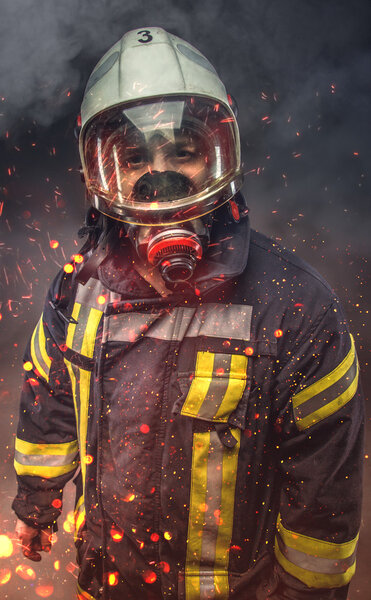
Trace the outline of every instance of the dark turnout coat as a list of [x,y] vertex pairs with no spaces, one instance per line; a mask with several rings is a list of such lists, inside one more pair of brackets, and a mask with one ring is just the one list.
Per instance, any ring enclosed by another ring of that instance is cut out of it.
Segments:
[[60,512],[63,485],[76,473],[76,542],[80,572],[78,590],[79,598],[183,600],[345,599],[348,584],[354,572],[358,529],[360,522],[362,438],[362,403],[358,385],[358,365],[355,346],[338,301],[326,282],[310,266],[262,235],[250,230],[247,218],[237,224],[216,222],[212,243],[190,287],[163,298],[135,271],[125,238],[84,286],[62,272],[55,279],[25,356],[32,364],[23,389],[15,456],[19,490],[12,507],[23,521],[40,526],[54,523]]

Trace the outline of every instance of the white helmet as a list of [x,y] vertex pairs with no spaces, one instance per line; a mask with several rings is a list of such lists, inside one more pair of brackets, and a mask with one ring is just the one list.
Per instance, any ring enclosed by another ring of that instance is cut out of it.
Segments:
[[185,41],[157,27],[149,27],[130,31],[105,54],[95,68],[87,84],[81,110],[80,153],[87,187],[92,204],[101,212],[124,222],[142,225],[168,225],[194,219],[211,212],[231,198],[239,189],[242,183],[239,134],[235,116],[230,106],[225,88],[211,64],[199,51]]

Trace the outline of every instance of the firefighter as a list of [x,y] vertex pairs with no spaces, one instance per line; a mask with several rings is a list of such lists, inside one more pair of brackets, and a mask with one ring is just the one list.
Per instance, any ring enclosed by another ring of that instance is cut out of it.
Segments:
[[296,256],[250,228],[246,203],[240,192],[242,182],[239,134],[233,107],[214,68],[200,52],[185,41],[155,26],[128,32],[98,63],[88,82],[82,105],[79,143],[87,192],[91,205],[82,233],[87,235],[80,263],[72,261],[70,272],[60,271],[53,283],[24,358],[29,364],[23,389],[15,451],[15,465],[19,487],[13,506],[18,517],[17,532],[26,557],[40,561],[40,551],[50,551],[50,534],[62,509],[62,487],[74,476],[76,487],[76,543],[79,568],[78,599],[287,600],[345,600],[355,566],[361,502],[362,408],[355,344],[336,296],[320,275]]

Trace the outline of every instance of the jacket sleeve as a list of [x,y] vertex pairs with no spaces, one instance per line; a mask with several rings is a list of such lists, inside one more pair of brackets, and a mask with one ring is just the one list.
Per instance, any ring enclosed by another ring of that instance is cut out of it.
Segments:
[[33,333],[26,350],[24,360],[25,378],[21,396],[19,421],[15,446],[15,467],[18,483],[18,491],[12,506],[18,517],[31,526],[41,527],[54,524],[62,509],[62,490],[67,481],[72,477],[78,466],[78,447],[74,405],[71,385],[63,356],[65,333],[65,323],[59,314],[50,304],[54,299],[63,274],[59,274],[54,282],[47,296],[43,313]]
[[280,583],[274,599],[302,600],[306,598],[320,600],[346,600],[349,582],[355,571],[355,557],[360,523],[363,447],[363,399],[359,384],[359,369],[354,340],[349,331],[336,298],[312,327],[291,349],[288,360],[279,373],[276,398],[281,408],[278,419],[281,483],[280,509],[275,540],[276,575]]

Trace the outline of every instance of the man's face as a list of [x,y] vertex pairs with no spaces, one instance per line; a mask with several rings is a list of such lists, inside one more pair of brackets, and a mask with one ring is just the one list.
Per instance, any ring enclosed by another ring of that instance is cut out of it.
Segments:
[[199,189],[208,177],[208,167],[204,150],[204,144],[199,137],[186,131],[172,132],[162,131],[152,134],[146,143],[144,136],[134,133],[126,141],[125,145],[116,143],[117,139],[111,140],[114,163],[113,176],[117,178],[117,187],[123,197],[129,198],[136,183],[141,177],[147,173],[171,171],[179,173],[189,179],[191,184],[190,188]]

